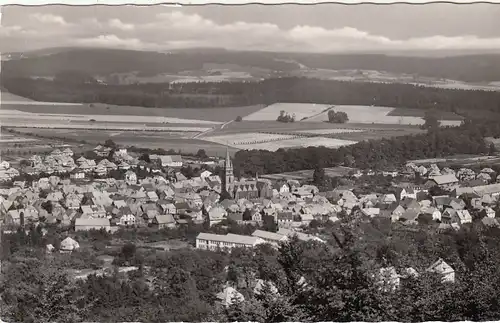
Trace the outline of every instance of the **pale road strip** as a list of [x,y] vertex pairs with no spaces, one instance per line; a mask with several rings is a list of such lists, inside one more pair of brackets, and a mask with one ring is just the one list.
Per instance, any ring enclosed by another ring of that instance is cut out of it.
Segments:
[[[213,128],[211,128],[199,133],[192,137],[192,139],[196,139],[200,137],[208,134],[212,132],[218,128],[215,127]],[[235,120],[231,120],[221,125],[219,129],[222,129],[227,125],[233,122]]]

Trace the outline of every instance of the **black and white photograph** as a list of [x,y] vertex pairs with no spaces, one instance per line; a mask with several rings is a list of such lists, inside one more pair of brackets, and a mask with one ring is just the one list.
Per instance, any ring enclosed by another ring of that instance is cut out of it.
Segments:
[[164,5],[135,6],[7,5],[0,8],[0,322],[427,322],[500,321],[500,4],[326,4]]

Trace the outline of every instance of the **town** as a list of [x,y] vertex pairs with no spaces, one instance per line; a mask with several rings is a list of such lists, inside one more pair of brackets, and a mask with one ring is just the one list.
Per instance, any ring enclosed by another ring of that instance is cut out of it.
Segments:
[[0,322],[359,322],[492,321],[500,319],[500,39],[497,8],[485,3],[463,6],[447,3],[426,4],[421,7],[331,4],[266,6],[176,5],[118,6],[111,8],[105,2],[90,6],[3,6],[0,34]]
[[[485,226],[500,227],[497,217],[500,188],[500,177],[492,168],[484,168],[477,172],[467,168],[452,169],[447,167],[441,169],[433,162],[427,167],[410,162],[399,170],[378,172],[370,170],[363,171],[352,169],[347,177],[354,183],[357,179],[382,176],[391,180],[391,186],[384,192],[371,192],[356,195],[350,187],[340,187],[322,191],[310,181],[258,178],[235,178],[231,158],[228,152],[225,159],[205,161],[184,158],[179,155],[160,155],[138,156],[122,148],[99,145],[89,152],[95,159],[84,157],[85,153],[76,156],[70,148],[54,150],[44,155],[36,155],[20,160],[17,167],[6,161],[0,162],[2,183],[0,194],[2,226],[3,233],[10,233],[22,228],[29,228],[57,226],[63,228],[66,236],[58,251],[51,245],[46,248],[50,252],[67,252],[73,250],[75,233],[91,230],[102,230],[112,233],[140,228],[161,229],[173,229],[193,223],[204,227],[227,226],[228,222],[254,226],[255,230],[249,235],[199,232],[195,240],[185,246],[211,250],[225,250],[238,247],[253,247],[266,242],[275,247],[294,235],[304,241],[326,242],[320,235],[311,235],[309,228],[337,222],[348,216],[358,220],[379,219],[387,226],[399,226],[409,229],[420,226],[439,232],[458,230],[478,219]],[[196,165],[202,167],[190,178],[183,175],[182,169]],[[221,176],[210,171],[216,166],[222,170]]]

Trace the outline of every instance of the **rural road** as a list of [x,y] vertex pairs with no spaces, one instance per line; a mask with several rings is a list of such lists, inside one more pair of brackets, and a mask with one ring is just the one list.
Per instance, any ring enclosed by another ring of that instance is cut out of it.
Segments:
[[220,130],[225,128],[224,127],[233,122],[235,120],[231,120],[219,126],[219,125],[215,127],[199,133],[192,137],[192,139],[196,139],[202,136],[204,136],[216,130]]

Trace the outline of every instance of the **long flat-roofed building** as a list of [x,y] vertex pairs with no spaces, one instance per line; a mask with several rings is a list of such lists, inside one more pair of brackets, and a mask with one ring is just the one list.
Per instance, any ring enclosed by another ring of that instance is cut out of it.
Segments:
[[199,249],[212,250],[221,249],[244,248],[252,248],[259,244],[265,243],[265,241],[259,237],[239,235],[235,234],[230,234],[222,235],[207,233],[200,233],[196,239],[196,248]]

